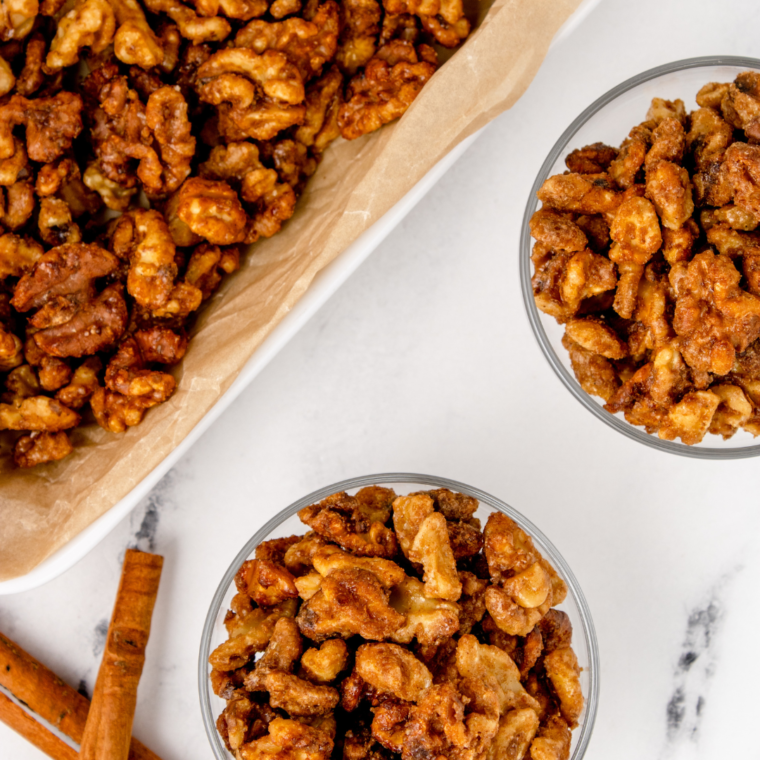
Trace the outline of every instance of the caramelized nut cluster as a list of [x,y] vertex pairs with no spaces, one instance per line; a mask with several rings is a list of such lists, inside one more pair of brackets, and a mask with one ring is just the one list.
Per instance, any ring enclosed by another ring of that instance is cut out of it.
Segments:
[[579,664],[571,645],[572,628],[567,614],[555,608],[565,599],[567,587],[522,529],[501,511],[491,514],[482,532],[475,498],[443,489],[398,496],[389,488],[370,486],[352,495],[336,493],[298,513],[311,532],[262,542],[235,575],[236,594],[224,621],[229,637],[210,654],[212,691],[227,702],[216,726],[229,751],[241,760],[269,757],[350,760],[439,760],[568,760],[572,732],[583,711]]
[[574,150],[566,158],[567,172],[548,178],[537,193],[542,206],[531,219],[534,296],[537,307],[566,326],[563,342],[581,388],[605,401],[605,409],[663,438],[697,445],[708,432],[729,439],[741,428],[756,437],[760,430],[760,172],[760,72],[741,72],[733,83],[709,83],[696,94],[698,108],[687,115],[682,101],[653,100],[645,121],[633,128],[618,149],[599,143]]
[[470,31],[460,0],[406,5],[387,0],[205,0],[33,0],[15,3],[0,14],[0,345],[0,444],[13,446],[15,465],[27,467],[64,458],[73,449],[68,434],[81,421],[94,419],[107,431],[120,432],[139,423],[148,409],[169,399],[177,385],[167,368],[183,358],[194,318],[225,276],[240,268],[240,247],[274,235],[293,214],[298,198],[332,140],[357,138],[401,116],[439,65],[436,51],[425,42],[455,47]]

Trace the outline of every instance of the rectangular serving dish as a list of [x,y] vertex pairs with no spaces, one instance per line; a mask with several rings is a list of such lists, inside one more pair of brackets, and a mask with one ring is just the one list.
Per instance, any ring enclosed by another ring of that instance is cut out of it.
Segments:
[[[407,194],[318,274],[302,297],[256,350],[227,391],[183,440],[144,478],[122,499],[57,551],[26,574],[0,583],[0,595],[22,592],[38,587],[62,574],[92,550],[120,521],[124,519],[252,381],[258,374],[403,219],[481,134],[481,130],[461,142],[437,163]],[[569,35],[601,0],[584,0],[553,38],[550,50]]]

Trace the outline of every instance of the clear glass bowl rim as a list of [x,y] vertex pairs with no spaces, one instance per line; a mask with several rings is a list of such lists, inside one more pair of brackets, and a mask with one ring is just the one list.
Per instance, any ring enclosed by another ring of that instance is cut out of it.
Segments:
[[585,717],[579,728],[578,742],[570,760],[582,760],[592,735],[597,712],[599,696],[599,657],[598,642],[589,607],[577,580],[564,559],[549,539],[528,519],[512,507],[484,491],[450,479],[415,473],[382,473],[344,480],[312,492],[290,505],[267,522],[248,540],[227,569],[214,595],[203,627],[198,664],[198,685],[202,717],[208,739],[217,760],[230,760],[217,732],[208,693],[208,665],[213,627],[225,595],[239,567],[253,552],[256,546],[268,537],[274,529],[301,509],[339,491],[386,483],[407,483],[443,487],[472,496],[487,506],[505,513],[532,537],[541,550],[560,572],[578,609],[582,624],[583,634],[589,654],[590,688],[586,696]]
[[540,314],[535,304],[531,284],[531,240],[529,222],[538,204],[536,193],[547,177],[551,168],[560,157],[578,130],[594,115],[621,95],[644,82],[652,80],[664,75],[687,69],[716,66],[732,66],[760,70],[760,60],[746,57],[726,56],[707,56],[679,60],[650,69],[627,80],[613,88],[596,100],[575,119],[556,142],[545,160],[531,189],[521,227],[519,264],[523,300],[531,327],[544,356],[565,387],[577,401],[601,421],[629,438],[661,451],[692,458],[715,460],[741,459],[760,456],[760,444],[727,448],[691,446],[673,441],[666,441],[647,433],[606,411],[582,389],[575,378],[562,363],[553,348],[543,327]]

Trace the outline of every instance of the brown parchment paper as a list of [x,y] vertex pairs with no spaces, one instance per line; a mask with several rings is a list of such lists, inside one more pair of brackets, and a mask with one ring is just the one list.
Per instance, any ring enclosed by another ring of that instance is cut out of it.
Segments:
[[535,75],[557,30],[579,5],[581,0],[497,0],[480,5],[478,26],[463,46],[439,69],[401,120],[355,141],[335,141],[300,199],[296,213],[277,236],[254,244],[237,274],[228,278],[197,321],[187,356],[175,372],[180,385],[171,400],[149,411],[140,425],[116,436],[92,424],[73,431],[74,453],[61,462],[26,470],[14,470],[6,447],[0,457],[0,581],[27,573],[120,500],[180,442],[228,389],[249,357],[307,289],[315,275],[409,191],[448,151],[517,101]]

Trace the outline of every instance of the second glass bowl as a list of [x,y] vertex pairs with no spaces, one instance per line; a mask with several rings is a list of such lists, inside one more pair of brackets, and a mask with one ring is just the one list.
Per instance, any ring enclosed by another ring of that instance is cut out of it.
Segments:
[[566,172],[565,157],[571,150],[597,142],[618,147],[632,127],[642,122],[653,97],[684,100],[687,113],[697,107],[695,97],[700,88],[709,82],[731,82],[742,70],[760,70],[760,60],[727,56],[685,59],[651,69],[624,82],[603,95],[579,115],[557,141],[544,162],[532,187],[522,223],[520,245],[520,274],[523,297],[531,326],[545,357],[567,389],[585,408],[606,424],[629,438],[659,450],[685,456],[706,459],[730,459],[760,456],[760,444],[755,443],[751,434],[740,430],[729,440],[708,433],[700,444],[691,446],[675,441],[667,441],[630,424],[620,415],[614,415],[603,409],[603,401],[585,392],[575,378],[567,352],[561,344],[564,327],[536,308],[531,285],[532,265],[530,257],[533,243],[529,226],[530,219],[538,207],[537,191],[548,177]]
[[476,488],[443,478],[417,474],[393,473],[364,476],[336,483],[309,494],[285,509],[261,528],[244,546],[231,563],[214,595],[206,619],[202,635],[198,666],[199,692],[204,726],[216,760],[234,760],[234,756],[228,752],[216,729],[215,720],[227,703],[214,694],[210,684],[208,656],[217,646],[228,638],[223,622],[230,602],[236,592],[234,577],[242,563],[253,556],[256,548],[263,541],[307,532],[308,528],[298,519],[297,512],[304,507],[319,501],[336,492],[345,491],[352,494],[364,486],[381,485],[392,488],[400,495],[422,490],[445,488],[471,496],[481,503],[476,515],[484,524],[490,512],[503,511],[531,536],[536,546],[568,586],[567,599],[557,607],[567,613],[573,626],[573,647],[582,670],[581,683],[585,704],[578,728],[573,731],[571,760],[581,760],[585,754],[596,717],[599,689],[599,657],[596,637],[589,609],[580,587],[567,564],[554,546],[537,527],[521,514],[500,500]]

